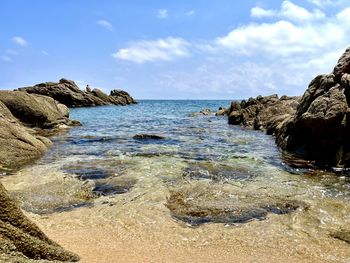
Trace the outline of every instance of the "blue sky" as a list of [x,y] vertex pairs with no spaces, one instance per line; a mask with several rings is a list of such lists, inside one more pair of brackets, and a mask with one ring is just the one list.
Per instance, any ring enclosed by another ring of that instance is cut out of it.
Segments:
[[301,95],[314,75],[330,72],[340,55],[350,43],[350,2],[346,0],[258,0],[234,1],[230,0],[200,1],[179,0],[175,1],[156,0],[142,1],[120,0],[116,1],[68,0],[36,1],[5,0],[0,2],[0,89],[12,89],[47,81],[56,81],[63,77],[75,80],[82,89],[87,84],[107,91],[118,88],[128,91],[137,99],[230,99],[272,94]]

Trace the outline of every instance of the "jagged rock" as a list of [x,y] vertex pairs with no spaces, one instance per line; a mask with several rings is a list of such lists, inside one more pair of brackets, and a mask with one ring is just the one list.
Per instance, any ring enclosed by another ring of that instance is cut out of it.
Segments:
[[30,93],[45,95],[50,97],[69,107],[82,107],[97,106],[114,104],[117,105],[124,105],[128,104],[135,103],[134,99],[127,93],[123,91],[114,92],[115,95],[108,96],[98,89],[91,90],[89,86],[86,92],[79,89],[75,82],[70,80],[65,79],[61,79],[59,83],[49,82],[41,83],[36,85],[32,87],[24,87],[17,90],[24,91]]
[[308,160],[315,161],[318,166],[350,166],[350,140],[348,135],[350,130],[349,116],[350,86],[350,74],[350,49],[347,49],[341,57],[336,65],[332,74],[320,75],[312,80],[302,98],[295,115],[284,124],[276,139],[279,146]]
[[0,100],[10,111],[14,116],[27,125],[34,127],[47,128],[51,128],[57,125],[62,124],[69,124],[69,113],[68,108],[64,105],[59,103],[53,99],[46,96],[38,95],[34,95],[18,91],[0,91]]
[[126,105],[129,104],[137,104],[137,102],[126,92],[122,90],[112,90],[110,93],[110,99],[111,99],[113,103],[118,104]]
[[229,123],[235,125],[241,125],[248,128],[267,131],[267,129],[270,134],[274,133],[275,129],[281,121],[288,116],[294,113],[298,104],[298,97],[291,97],[283,96],[279,99],[277,95],[272,95],[264,97],[260,96],[256,98],[249,98],[247,102],[244,100],[240,103],[233,101],[229,110]]

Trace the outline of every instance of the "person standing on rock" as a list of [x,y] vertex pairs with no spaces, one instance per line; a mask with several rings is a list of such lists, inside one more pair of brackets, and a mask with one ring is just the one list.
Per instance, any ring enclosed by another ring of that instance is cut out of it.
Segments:
[[91,89],[88,84],[86,87],[86,92],[90,93],[91,91]]

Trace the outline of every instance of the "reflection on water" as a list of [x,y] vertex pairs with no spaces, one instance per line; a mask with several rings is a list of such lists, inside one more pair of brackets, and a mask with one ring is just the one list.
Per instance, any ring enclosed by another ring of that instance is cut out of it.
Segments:
[[[53,137],[54,145],[47,155],[35,165],[25,168],[15,175],[1,179],[12,193],[23,202],[23,208],[36,213],[48,213],[92,203],[102,196],[113,197],[115,206],[128,204],[128,210],[122,215],[126,218],[142,220],[142,214],[146,215],[150,209],[158,209],[167,213],[151,213],[154,220],[161,220],[165,228],[167,220],[175,220],[180,225],[196,226],[206,223],[219,223],[235,225],[252,221],[278,217],[291,229],[296,237],[305,232],[311,240],[320,238],[320,235],[338,240],[337,246],[350,238],[346,233],[350,233],[350,177],[321,171],[309,170],[300,170],[290,167],[283,163],[280,151],[275,145],[273,138],[257,131],[245,130],[235,126],[228,126],[226,117],[204,116],[189,117],[190,113],[209,107],[214,111],[219,107],[228,105],[229,101],[141,101],[140,104],[124,107],[109,106],[92,108],[71,109],[71,117],[82,122],[83,126],[72,129],[65,134]],[[161,140],[142,140],[132,138],[137,134],[155,134],[165,137]]]

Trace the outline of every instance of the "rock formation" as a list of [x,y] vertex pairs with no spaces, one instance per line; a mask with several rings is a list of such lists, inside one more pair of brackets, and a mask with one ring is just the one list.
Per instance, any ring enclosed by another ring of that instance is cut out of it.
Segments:
[[73,253],[66,251],[56,243],[52,241],[33,223],[25,216],[15,202],[9,198],[8,193],[0,183],[0,262],[28,262],[32,259],[54,260],[56,261],[78,261],[79,257]]
[[20,88],[17,90],[33,94],[38,94],[48,96],[69,107],[87,107],[91,106],[112,105],[112,104],[119,105],[124,105],[136,103],[136,102],[127,92],[121,91],[112,91],[110,96],[107,95],[100,90],[96,89],[92,90],[89,88],[84,91],[80,90],[74,81],[69,80],[65,79],[61,79],[58,83],[50,82],[41,83],[36,85],[32,87],[28,87]]
[[68,125],[70,124],[68,108],[64,105],[60,103],[49,97],[40,95],[34,95],[23,92],[17,91],[0,91],[0,100],[10,111],[13,115],[15,117],[25,124],[33,127],[46,128],[52,128],[55,126],[62,124]]
[[[39,95],[32,95],[22,92],[0,91],[0,171],[6,171],[9,169],[17,169],[21,166],[38,158],[44,153],[51,144],[50,140],[44,137],[36,135],[36,131],[28,127],[53,128],[62,124],[69,124],[68,113],[67,107],[55,101],[51,98]],[[66,251],[57,244],[46,237],[46,235],[24,215],[14,201],[10,199],[5,188],[0,184],[0,262],[29,262],[33,259],[40,260],[71,261],[78,261],[79,257],[72,253]]]
[[316,165],[324,167],[336,166],[341,167],[350,167],[350,107],[350,48],[348,48],[339,60],[332,73],[318,76],[312,80],[304,94],[300,100],[284,96],[279,99],[276,95],[265,97],[260,96],[255,99],[250,99],[241,103],[233,102],[229,111],[229,123],[256,129],[266,130],[268,134],[274,134],[278,145],[283,149],[297,156],[307,160],[313,161]]
[[350,47],[341,57],[331,74],[320,75],[313,79],[309,85],[302,98],[296,112],[293,117],[286,120],[280,125],[276,131],[276,139],[279,146],[308,160],[313,160],[320,166],[350,166],[350,140],[349,136],[350,126],[349,116],[350,111],[349,107],[350,97]]
[[260,96],[256,98],[249,98],[248,101],[243,100],[239,104],[236,100],[232,102],[229,110],[229,124],[237,125],[241,125],[248,128],[266,131],[269,133],[273,133],[273,128],[281,122],[293,114],[296,110],[298,103],[299,97],[291,97],[283,96],[279,99],[277,95],[272,95],[264,97]]

